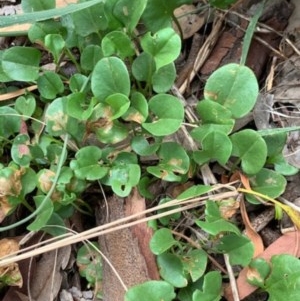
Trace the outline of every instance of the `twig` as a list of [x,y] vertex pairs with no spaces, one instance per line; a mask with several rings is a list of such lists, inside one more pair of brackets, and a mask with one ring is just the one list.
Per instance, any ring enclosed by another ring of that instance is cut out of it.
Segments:
[[236,283],[234,275],[231,264],[230,264],[229,260],[229,256],[228,254],[224,254],[224,259],[228,274],[230,282],[231,290],[232,290],[233,300],[236,301],[240,301],[240,300]]

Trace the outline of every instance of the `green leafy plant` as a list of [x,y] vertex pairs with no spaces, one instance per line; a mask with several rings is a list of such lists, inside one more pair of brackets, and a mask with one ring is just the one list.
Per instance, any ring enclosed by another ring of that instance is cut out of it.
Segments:
[[[31,213],[25,218],[0,230],[4,231],[35,219],[27,228],[33,231],[43,230],[52,234],[58,234],[48,225],[55,224],[64,225],[63,220],[71,216],[76,209],[82,210],[81,193],[97,181],[110,193],[126,198],[134,187],[138,187],[142,195],[152,198],[146,186],[156,181],[184,183],[193,178],[203,165],[216,162],[225,167],[229,176],[236,171],[242,171],[249,179],[253,189],[274,199],[283,193],[286,183],[284,175],[297,173],[297,169],[287,163],[282,155],[287,130],[256,131],[252,129],[233,130],[236,120],[245,116],[253,109],[259,92],[259,85],[253,72],[243,64],[228,64],[213,72],[205,84],[203,98],[198,103],[196,109],[199,119],[189,134],[198,149],[186,149],[171,138],[184,126],[185,108],[181,100],[169,92],[176,78],[175,62],[181,51],[181,38],[171,26],[174,19],[173,10],[183,4],[190,4],[192,0],[157,1],[143,0],[84,1],[59,9],[55,8],[55,1],[22,0],[25,13],[18,17],[0,17],[0,27],[17,23],[33,22],[28,34],[28,46],[15,46],[0,52],[0,75],[3,93],[23,87],[25,94],[0,106],[0,151],[5,159],[0,167],[1,199],[1,216],[8,216],[19,206],[25,206]],[[218,272],[207,272],[208,253],[228,254],[232,265],[249,265],[253,252],[253,246],[234,223],[222,216],[219,205],[212,197],[206,204],[203,218],[195,211],[195,225],[206,238],[197,249],[179,240],[169,225],[180,218],[180,214],[173,214],[166,218],[160,218],[150,246],[157,259],[163,281],[152,281],[133,287],[126,293],[125,300],[139,300],[146,295],[153,301],[174,299],[178,290],[178,299],[186,301],[221,300],[222,275]],[[206,194],[211,190],[210,186],[194,185],[176,197],[182,200]],[[86,260],[86,249],[80,249],[77,260],[78,264],[87,266],[82,274],[93,286],[97,281],[87,277],[101,272],[88,272],[89,264]],[[224,8],[235,1],[209,1],[216,7]],[[53,69],[46,68],[43,54],[51,58]],[[249,43],[245,43],[243,57],[247,54]],[[257,202],[254,196],[246,195],[250,202]],[[70,72],[63,63],[72,65]],[[208,237],[214,242],[208,247]],[[166,197],[161,203],[171,201]]]

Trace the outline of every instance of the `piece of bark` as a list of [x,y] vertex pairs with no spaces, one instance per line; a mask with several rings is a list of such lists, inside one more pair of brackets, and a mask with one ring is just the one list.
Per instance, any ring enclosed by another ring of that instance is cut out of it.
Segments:
[[[132,227],[116,231],[99,237],[99,242],[101,250],[116,270],[128,289],[134,285],[153,279],[159,279],[159,275],[156,266],[155,259],[149,248],[149,242],[151,235],[151,231],[145,223]],[[97,214],[102,219],[101,223],[114,221],[137,212],[144,210],[145,206],[145,200],[138,195],[135,190],[127,199],[115,196],[110,197],[107,202],[109,215],[107,221],[102,217],[106,216],[106,207],[100,208]],[[125,292],[124,288],[107,262],[103,261],[103,300],[108,301],[112,300],[117,301],[123,301]]]
[[[229,63],[239,63],[241,55],[244,34],[249,22],[234,15],[227,20],[232,23],[232,27],[225,30],[215,46],[209,58],[200,70],[202,77],[207,77],[219,67]],[[264,41],[266,45],[262,45],[259,41],[252,39],[251,46],[247,58],[246,65],[252,69],[259,79],[265,70],[266,65],[272,52],[272,50],[266,46],[269,45],[274,48],[278,48],[281,38],[281,36],[274,32],[270,32],[268,33],[257,33],[255,36],[260,38]],[[284,30],[288,23],[288,19],[292,12],[292,6],[285,0],[275,0],[266,9],[260,19],[261,22],[267,25],[275,30],[280,32]]]

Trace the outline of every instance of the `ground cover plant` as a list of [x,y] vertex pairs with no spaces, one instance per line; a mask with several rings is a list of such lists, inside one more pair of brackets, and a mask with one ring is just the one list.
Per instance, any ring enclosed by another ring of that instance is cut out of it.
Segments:
[[[288,255],[273,256],[270,263],[261,259],[253,259],[258,245],[238,227],[237,222],[225,212],[241,202],[240,195],[244,196],[248,203],[258,205],[265,202],[275,207],[278,220],[285,212],[298,228],[300,215],[296,209],[277,200],[286,189],[286,176],[296,174],[299,170],[287,162],[282,153],[289,132],[300,129],[296,127],[256,130],[253,126],[235,130],[236,122],[252,111],[259,95],[259,83],[253,71],[245,64],[251,40],[266,1],[261,2],[248,26],[240,62],[227,64],[214,71],[205,82],[202,98],[198,100],[195,110],[196,119],[191,120],[187,114],[187,102],[173,91],[177,74],[175,62],[182,50],[182,33],[173,14],[174,8],[194,2],[189,0],[160,1],[142,0],[81,1],[63,8],[55,8],[55,1],[44,0],[22,0],[22,7],[25,14],[19,17],[0,17],[1,27],[17,23],[33,22],[27,33],[28,39],[24,45],[10,47],[0,52],[0,75],[2,94],[8,96],[0,108],[0,149],[2,157],[0,173],[1,193],[0,218],[3,223],[22,206],[31,213],[16,222],[0,226],[1,233],[25,225],[28,231],[42,231],[55,236],[66,234],[66,220],[76,212],[91,213],[90,204],[81,197],[87,189],[96,183],[108,193],[127,198],[136,188],[145,199],[154,200],[148,188],[160,182],[190,184],[176,196],[177,203],[168,196],[161,198],[157,212],[161,214],[152,225],[154,232],[149,248],[156,256],[161,280],[149,281],[133,287],[126,292],[125,301],[141,300],[146,294],[149,301],[167,300],[196,301],[221,300],[227,275],[216,269],[208,269],[212,254],[227,258],[230,266],[250,267],[253,272],[249,281],[269,294],[268,300],[280,300],[284,297],[294,298],[299,290],[298,258]],[[182,202],[200,197],[202,210],[192,210],[194,226],[199,233],[198,242],[193,244],[187,239],[179,240],[175,225],[182,217]],[[84,245],[78,252],[77,262],[82,276],[94,287],[101,277],[101,261],[91,265],[87,250],[92,250],[94,245]],[[228,179],[239,179],[238,183],[207,183],[198,177],[199,170],[210,164],[217,164],[225,170]],[[4,272],[0,279],[3,286],[19,283],[21,276]],[[201,9],[226,8],[235,1],[209,1]],[[173,138],[179,133],[183,133],[190,143],[187,147],[183,141]],[[231,191],[232,197],[217,198],[214,194]],[[23,88],[21,96],[13,93]],[[101,299],[101,288],[96,294]]]

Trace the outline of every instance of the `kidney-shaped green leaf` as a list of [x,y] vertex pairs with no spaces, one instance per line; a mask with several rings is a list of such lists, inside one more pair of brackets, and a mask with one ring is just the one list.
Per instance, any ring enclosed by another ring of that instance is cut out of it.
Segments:
[[152,36],[149,31],[141,40],[141,45],[143,50],[153,56],[155,61],[157,70],[162,67],[171,63],[179,56],[181,49],[181,41],[179,36],[171,27],[162,29],[157,32]]
[[250,68],[237,64],[232,63],[224,66],[216,70],[209,78],[205,86],[204,93],[205,98],[211,100],[215,101],[222,105],[231,111],[234,118],[239,118],[245,116],[254,107],[258,94],[259,88],[257,80],[254,74]]
[[233,146],[232,155],[240,158],[242,162],[241,165],[244,172],[251,175],[258,173],[263,167],[266,161],[267,155],[267,147],[265,142],[263,138],[254,130],[247,129],[236,133],[230,136],[230,138]]
[[149,109],[155,116],[152,122],[146,122],[142,124],[143,129],[144,128],[152,134],[156,136],[162,136],[169,135],[177,131],[181,125],[184,117],[184,108],[182,104],[179,99],[171,95],[165,94],[156,95],[149,100]]

